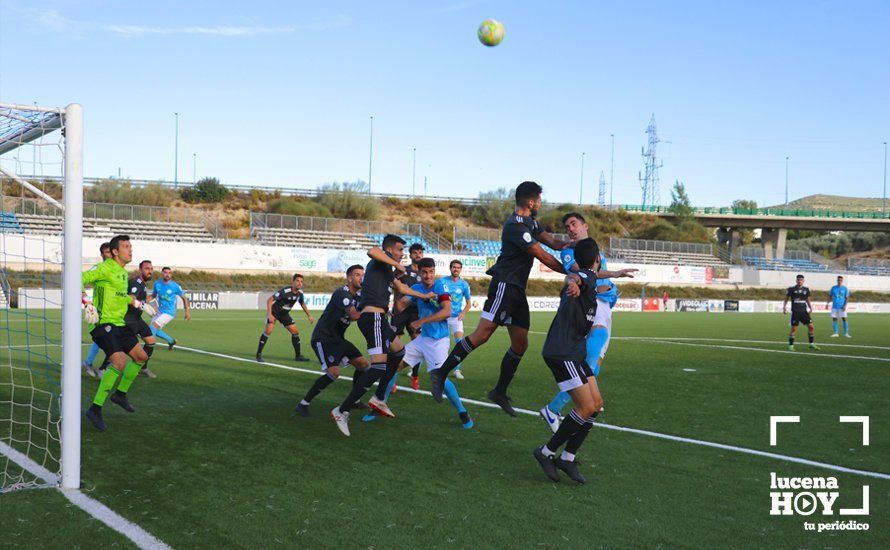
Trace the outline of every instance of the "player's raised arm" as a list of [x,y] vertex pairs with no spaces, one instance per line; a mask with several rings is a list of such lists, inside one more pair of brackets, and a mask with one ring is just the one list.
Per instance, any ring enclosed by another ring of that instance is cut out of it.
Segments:
[[531,255],[536,258],[542,263],[552,270],[559,273],[566,273],[562,263],[551,254],[544,250],[542,246],[538,243],[533,243],[527,247],[526,251]]
[[436,297],[435,293],[430,292],[426,293],[421,293],[413,290],[398,279],[393,279],[393,288],[402,296],[410,296],[418,299],[425,300],[431,299]]
[[615,271],[607,270],[600,270],[596,272],[597,279],[618,278],[633,278],[633,273],[640,270],[636,268],[626,268],[619,270]]
[[378,247],[373,247],[367,251],[367,255],[372,259],[393,266],[400,274],[404,274],[406,270],[405,266],[395,260],[391,257],[382,249]]
[[550,248],[554,250],[560,251],[570,244],[570,241],[565,241],[557,240],[550,232],[544,231],[539,233],[537,237],[538,241],[542,243]]

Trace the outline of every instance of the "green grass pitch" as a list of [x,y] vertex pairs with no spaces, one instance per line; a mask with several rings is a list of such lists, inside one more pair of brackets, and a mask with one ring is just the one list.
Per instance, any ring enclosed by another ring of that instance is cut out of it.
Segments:
[[[312,403],[312,419],[298,418],[292,410],[317,375],[179,349],[171,352],[159,347],[152,364],[158,379],[138,378],[130,394],[137,413],[129,414],[109,403],[105,410],[109,431],[100,434],[83,421],[83,491],[176,548],[336,547],[341,548],[444,547],[582,548],[587,547],[890,547],[890,481],[727,450],[595,427],[579,456],[588,484],[550,483],[543,475],[530,452],[549,438],[549,431],[537,416],[508,417],[498,410],[468,404],[477,427],[463,431],[452,407],[422,395],[399,391],[389,401],[398,418],[365,425],[353,414],[350,439],[340,435],[327,414],[346,394],[348,382],[334,383]],[[612,344],[600,380],[606,406],[600,422],[781,454],[867,471],[890,473],[890,315],[851,315],[852,340],[831,338],[828,316],[816,315],[818,351],[807,350],[805,330],[799,334],[796,353],[786,353],[787,318],[776,314],[615,313]],[[0,546],[33,547],[128,546],[128,541],[71,505],[55,490],[26,490],[0,495]],[[770,517],[770,472],[782,476],[835,476],[840,486],[839,507],[858,508],[863,483],[870,486],[870,516]],[[262,312],[200,311],[189,324],[178,318],[168,328],[183,346],[251,360],[262,325]],[[537,411],[553,396],[556,385],[539,354],[552,314],[534,314],[530,346],[510,391],[516,406]],[[462,397],[481,400],[494,383],[509,338],[503,329],[464,363],[465,381],[457,382]],[[316,371],[316,363],[294,364],[288,334],[278,326],[264,353],[266,361]],[[851,520],[870,523],[868,532],[805,532],[803,521]],[[778,446],[769,446],[769,416],[799,414],[802,423],[780,425]],[[870,446],[862,447],[860,426],[838,423],[840,415],[870,415]],[[310,327],[301,312],[295,312],[308,354]],[[92,398],[97,382],[83,378],[84,408]],[[356,327],[347,333],[364,350]]]

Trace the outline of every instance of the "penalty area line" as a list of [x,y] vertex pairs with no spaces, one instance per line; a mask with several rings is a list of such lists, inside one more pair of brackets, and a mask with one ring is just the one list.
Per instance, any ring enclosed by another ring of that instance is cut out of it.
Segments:
[[162,550],[171,548],[138,525],[124,518],[100,502],[86,495],[77,489],[64,489],[59,486],[59,477],[23,453],[0,441],[0,454],[7,457],[21,468],[45,482],[46,486],[54,486],[72,503],[94,518],[125,537],[141,549]]
[[[692,342],[660,339],[656,337],[647,339],[635,339],[632,341],[649,344],[660,344],[707,348],[712,349],[720,349],[750,351],[768,353],[788,354],[809,359],[821,358],[851,359],[869,361],[890,362],[890,358],[836,354],[814,353],[801,354],[795,351],[767,349],[752,347],[694,343]],[[804,342],[800,345],[807,345]]]
[[[600,428],[678,442],[713,448],[793,463],[816,467],[839,472],[886,480],[890,480],[890,474],[858,469],[786,455],[731,445],[633,428],[619,426],[596,422],[594,426]],[[260,363],[254,360],[200,349],[180,346],[176,349],[247,363],[320,376],[321,369],[312,370],[269,362]],[[495,404],[461,396],[463,402],[487,408],[500,410],[499,406]],[[429,391],[415,389],[400,386],[398,391],[421,395],[432,396]],[[530,416],[538,416],[539,412],[521,408],[514,408],[518,413]],[[350,379],[341,377],[337,379],[353,383]]]

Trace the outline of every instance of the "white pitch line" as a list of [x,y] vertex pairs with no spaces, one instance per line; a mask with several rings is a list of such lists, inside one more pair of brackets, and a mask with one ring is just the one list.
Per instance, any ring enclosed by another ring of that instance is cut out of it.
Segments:
[[[775,341],[755,340],[733,339],[711,338],[679,337],[641,336],[616,336],[611,339],[620,340],[638,340],[655,339],[664,340],[687,341],[715,342],[738,343],[752,343],[781,345],[788,341]],[[820,341],[818,346],[833,347],[842,347],[883,350],[890,350],[890,347],[884,346],[879,346],[835,343]]]
[[[100,502],[84,494],[79,489],[58,489],[71,502],[93,517],[130,540],[139,548],[155,550],[170,550],[168,546],[138,525],[124,518]],[[0,455],[5,455],[20,467],[50,485],[58,487],[59,477],[23,453],[0,441]]]
[[[843,466],[796,457],[747,448],[644,430],[613,425],[597,422],[593,426],[621,432],[629,433],[730,451],[816,467],[840,472],[886,480],[890,480],[890,474],[850,468]],[[313,370],[268,362],[260,363],[252,359],[245,358],[183,346],[176,346],[180,349],[206,355],[247,363],[320,376],[321,369]],[[461,396],[462,401],[483,407],[500,410],[498,405]],[[429,391],[413,389],[399,386],[399,392],[405,392],[431,396]],[[513,408],[519,413],[531,416],[538,416],[539,412],[520,408]],[[352,383],[351,379],[342,377],[338,379]]]
[[638,342],[652,344],[659,344],[676,345],[694,347],[701,347],[715,349],[724,349],[750,351],[765,353],[769,353],[788,354],[809,359],[816,358],[836,358],[886,362],[890,362],[890,358],[874,357],[833,354],[815,353],[804,354],[794,351],[769,349],[752,347],[736,346],[729,346],[710,344],[700,344],[682,341],[664,340],[656,338],[634,340]]

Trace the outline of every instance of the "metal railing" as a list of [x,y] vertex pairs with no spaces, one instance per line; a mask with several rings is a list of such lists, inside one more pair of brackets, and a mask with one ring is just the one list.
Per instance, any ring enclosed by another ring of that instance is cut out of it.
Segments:
[[[227,239],[228,233],[221,223],[201,211],[200,219],[196,220],[195,210],[182,207],[150,206],[83,202],[83,220],[110,220],[139,222],[184,223],[201,225],[216,239]],[[63,212],[56,206],[39,199],[4,196],[0,196],[0,203],[3,211],[12,212],[17,215],[34,215],[63,218]]]
[[262,230],[273,229],[280,229],[314,231],[330,233],[341,233],[363,235],[381,235],[389,233],[418,237],[424,240],[432,247],[444,252],[453,250],[453,243],[447,240],[420,224],[383,221],[376,221],[289,215],[254,212],[250,212],[250,235],[262,242],[264,237]]
[[[691,212],[696,215],[727,215],[750,216],[775,216],[860,219],[890,219],[890,213],[854,211],[811,209],[774,208],[762,208],[752,209],[725,207],[694,207]],[[630,212],[635,212],[659,214],[672,214],[670,207],[657,205],[652,206],[630,205],[618,205],[615,207]]]
[[609,243],[611,250],[630,250],[675,253],[686,253],[716,255],[715,250],[715,245],[708,243],[691,243],[668,241],[659,241],[611,237]]
[[[743,257],[756,258],[765,258],[765,251],[762,246],[754,245],[747,245],[739,248],[739,255]],[[784,259],[801,260],[812,260],[814,254],[809,250],[791,250],[786,248],[784,254]]]

